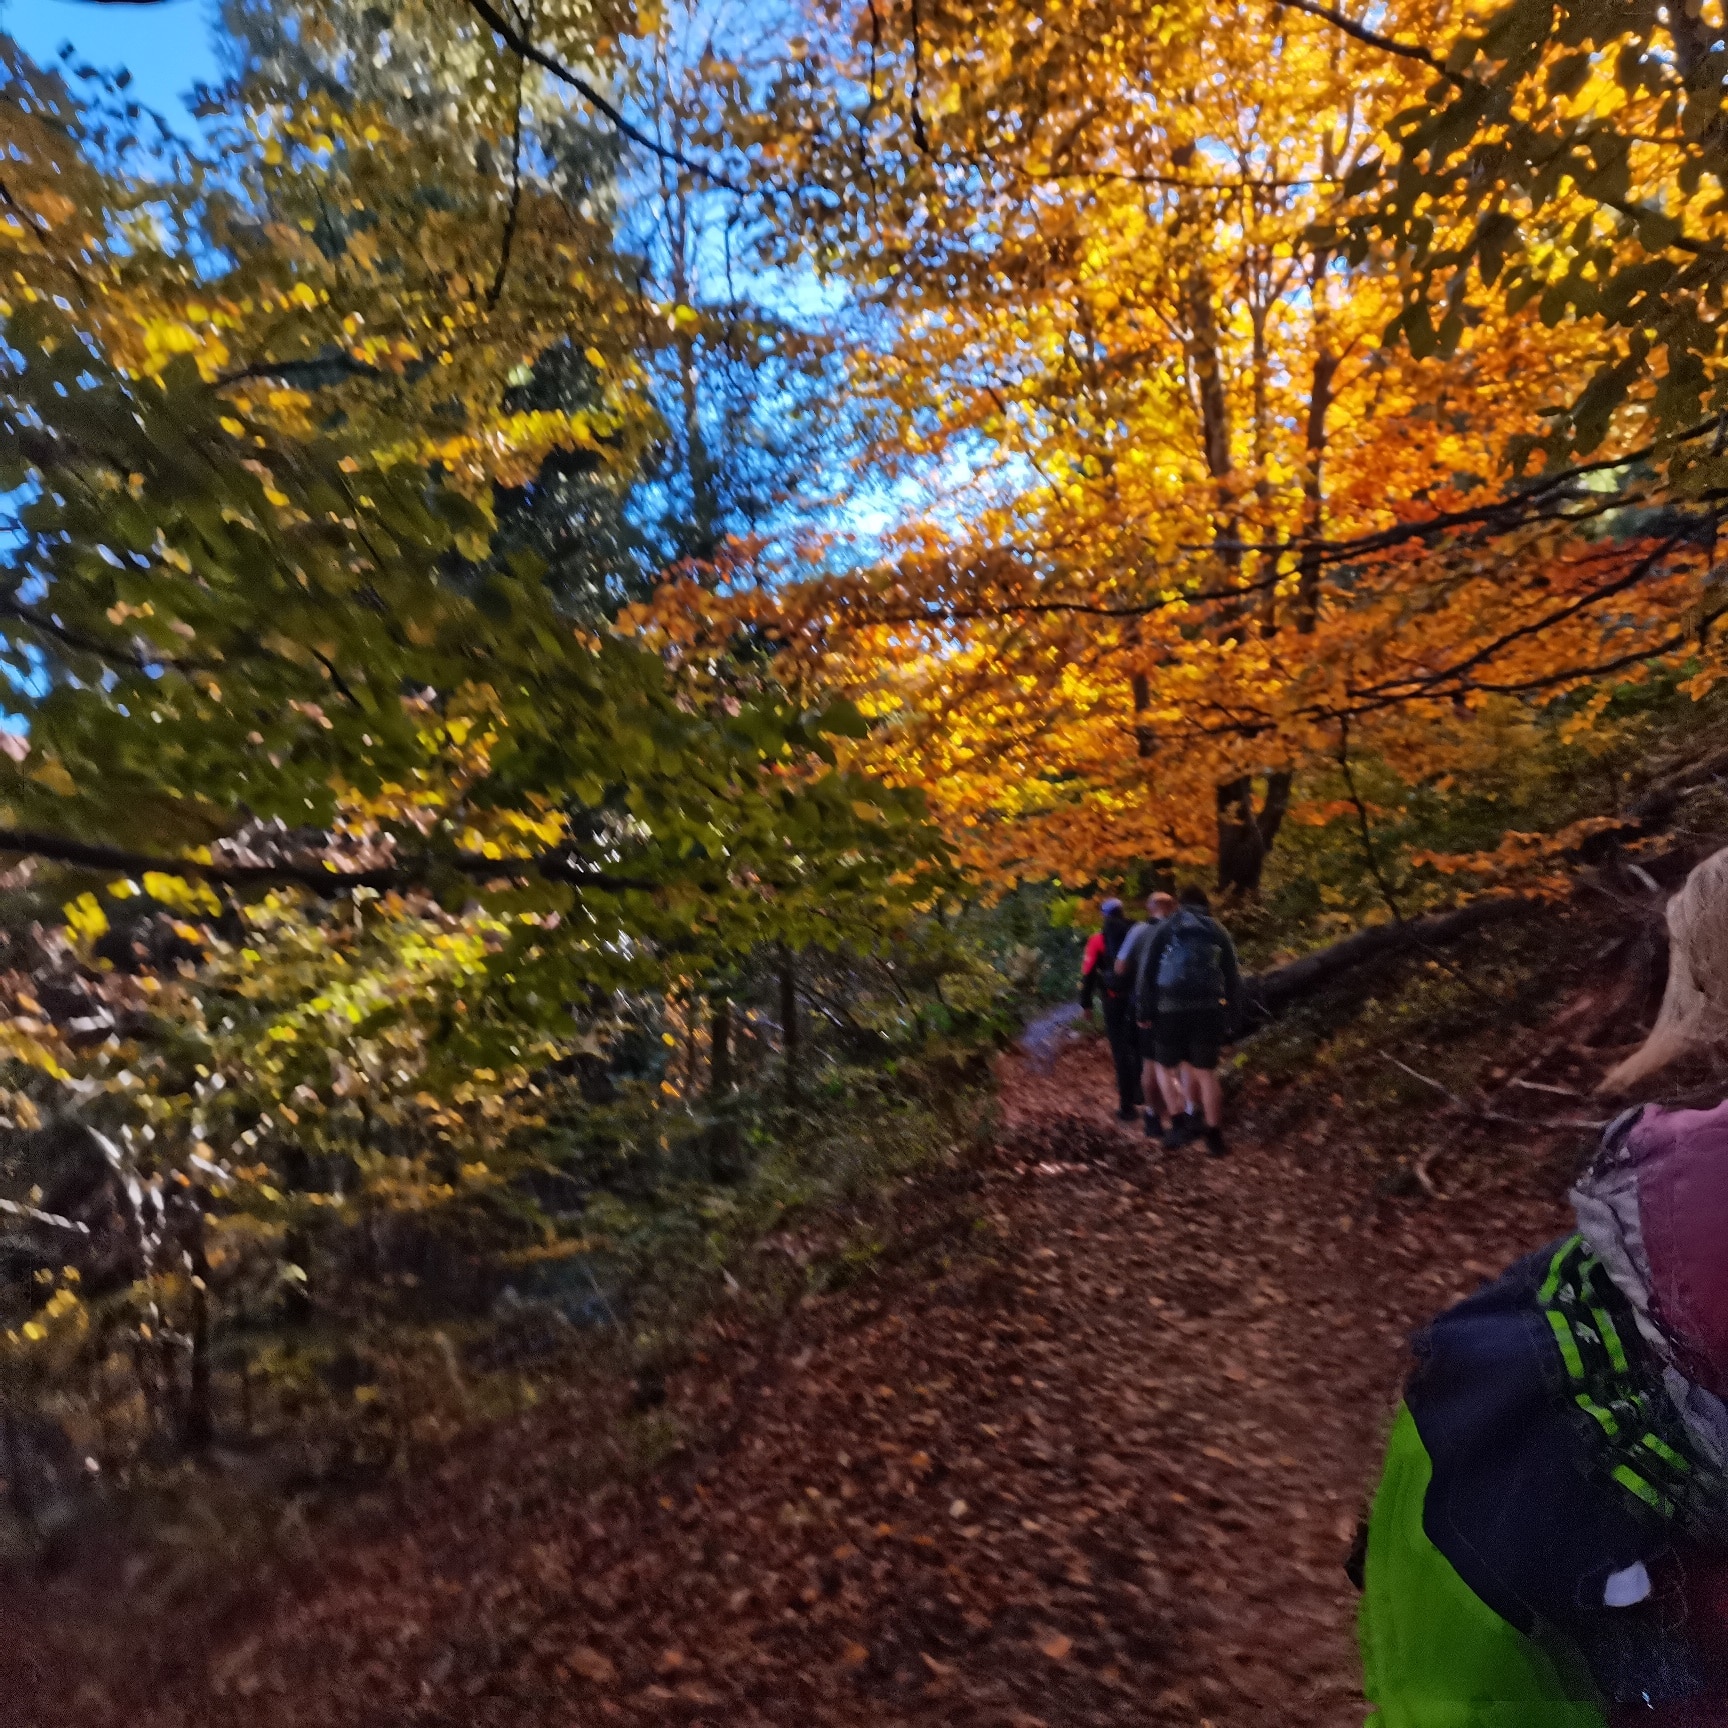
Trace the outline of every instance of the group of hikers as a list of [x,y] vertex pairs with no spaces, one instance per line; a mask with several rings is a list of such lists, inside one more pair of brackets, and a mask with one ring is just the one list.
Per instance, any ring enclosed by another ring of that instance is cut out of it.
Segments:
[[[1415,1363],[1392,1414],[1380,1478],[1346,1569],[1362,1594],[1358,1628],[1373,1728],[1728,1728],[1728,1102],[1706,1110],[1636,1105],[1609,1123],[1570,1194],[1574,1226],[1432,1321],[1414,1339]],[[1203,1134],[1211,1153],[1223,1152],[1217,1065],[1243,991],[1235,951],[1199,889],[1150,896],[1145,922],[1131,922],[1112,898],[1085,953],[1082,1004],[1100,999],[1115,1061],[1123,1119],[1145,1112],[1146,1131],[1173,1149]],[[1728,887],[1728,850],[1702,867],[1670,906],[1671,968],[1662,1021],[1646,1044],[1664,1062],[1675,1052],[1666,1024],[1692,997],[1728,998],[1719,970],[1728,949],[1728,891],[1689,913],[1701,872],[1717,869]],[[1694,1029],[1694,1041],[1728,1042],[1720,1016]]]
[[1143,1116],[1146,1135],[1171,1152],[1203,1137],[1209,1156],[1225,1154],[1218,1064],[1241,1009],[1242,979],[1233,942],[1212,914],[1205,890],[1189,885],[1175,895],[1160,890],[1148,896],[1144,921],[1130,921],[1116,896],[1102,901],[1102,926],[1088,941],[1082,968],[1081,1004],[1088,1013],[1099,999],[1115,1066],[1121,1121]]

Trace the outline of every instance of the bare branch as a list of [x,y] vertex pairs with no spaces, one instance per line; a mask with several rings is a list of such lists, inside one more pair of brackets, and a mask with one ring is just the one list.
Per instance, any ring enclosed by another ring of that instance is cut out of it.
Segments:
[[696,161],[660,143],[634,124],[590,82],[552,56],[535,46],[488,0],[469,0],[470,6],[507,47],[573,89],[625,137],[659,157],[672,162],[723,190],[738,192],[743,189],[712,166]]
[[1356,22],[1334,8],[1318,4],[1313,0],[1273,0],[1278,9],[1293,9],[1325,21],[1360,43],[1423,64],[1461,90],[1475,88],[1475,82],[1451,71],[1440,58],[1419,44],[1402,42]]

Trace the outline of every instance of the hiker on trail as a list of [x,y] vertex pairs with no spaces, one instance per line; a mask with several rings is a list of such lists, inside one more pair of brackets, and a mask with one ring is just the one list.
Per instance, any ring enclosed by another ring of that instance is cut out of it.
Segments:
[[1637,1106],[1608,1125],[1590,1169],[1571,1194],[1578,1232],[1529,1256],[1425,1328],[1391,1433],[1377,1494],[1349,1570],[1363,1594],[1358,1626],[1373,1728],[1701,1728],[1728,1723],[1728,1320],[1728,1102],[1706,1112]]
[[[1138,1001],[1146,954],[1151,939],[1163,922],[1177,910],[1176,896],[1158,889],[1146,899],[1146,920],[1132,927],[1116,961],[1116,974],[1128,984],[1132,1000]],[[1141,1065],[1140,1093],[1142,1101],[1161,1119],[1165,1116],[1161,1090],[1155,1072],[1153,1027],[1140,1024],[1136,1013],[1135,1027]],[[1190,1113],[1194,1107],[1195,1099],[1191,1089],[1184,1092],[1184,1109]],[[1162,1119],[1161,1127],[1167,1131],[1171,1122]]]
[[1116,960],[1117,974],[1132,978],[1132,988],[1136,996],[1147,946],[1159,925],[1176,910],[1177,903],[1173,894],[1155,890],[1146,900],[1147,919],[1132,926]]
[[[1222,1092],[1216,1069],[1240,1004],[1242,981],[1234,946],[1228,934],[1212,916],[1205,891],[1191,884],[1179,893],[1177,910],[1159,925],[1148,940],[1136,993],[1138,1023],[1151,1032],[1154,1077],[1163,1108],[1146,1110],[1145,1126],[1148,1137],[1160,1137],[1165,1150],[1176,1150],[1203,1132],[1209,1156],[1222,1156],[1226,1150],[1222,1132]],[[1198,1096],[1204,1126],[1197,1120],[1192,1101]]]
[[1082,970],[1081,1005],[1090,1014],[1095,991],[1101,998],[1105,1024],[1114,1062],[1119,1095],[1119,1120],[1134,1121],[1142,1102],[1139,1051],[1131,980],[1123,975],[1117,961],[1123,946],[1136,927],[1127,921],[1120,898],[1111,897],[1102,902],[1103,926],[1088,941]]

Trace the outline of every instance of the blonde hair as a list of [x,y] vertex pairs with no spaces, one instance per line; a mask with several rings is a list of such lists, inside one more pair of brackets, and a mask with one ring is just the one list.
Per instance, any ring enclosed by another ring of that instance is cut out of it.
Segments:
[[1657,1021],[1639,1049],[1611,1070],[1596,1088],[1601,1092],[1622,1092],[1681,1057],[1728,1041],[1728,848],[1699,863],[1667,905],[1666,918],[1670,935],[1670,960],[1666,988]]

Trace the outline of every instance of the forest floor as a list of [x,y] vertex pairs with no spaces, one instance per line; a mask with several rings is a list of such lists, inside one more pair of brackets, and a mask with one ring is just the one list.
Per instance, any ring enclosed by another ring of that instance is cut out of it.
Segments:
[[896,1253],[837,1293],[805,1301],[772,1335],[736,1317],[717,1323],[651,1413],[620,1420],[668,1437],[658,1462],[595,1473],[594,1427],[549,1404],[455,1455],[322,1559],[313,1576],[200,1626],[187,1622],[88,1670],[36,1626],[0,1624],[16,1684],[7,1728],[68,1721],[146,1728],[352,1724],[511,1728],[559,1724],[973,1725],[1000,1728],[1093,1724],[1329,1728],[1362,1722],[1352,1588],[1343,1567],[1405,1367],[1407,1334],[1422,1319],[1566,1227],[1563,1193],[1577,1146],[1508,1132],[1496,1150],[1476,1151],[1444,1201],[1391,1197],[1326,1119],[1263,1140],[1245,1117],[1224,1160],[1158,1153],[1114,1119],[1103,1047],[1087,1038],[1041,1073],[1020,1057],[1003,1058],[1000,1131],[982,1159],[906,1186]]

